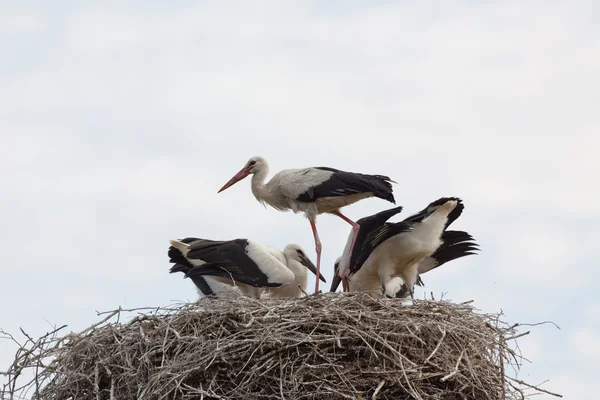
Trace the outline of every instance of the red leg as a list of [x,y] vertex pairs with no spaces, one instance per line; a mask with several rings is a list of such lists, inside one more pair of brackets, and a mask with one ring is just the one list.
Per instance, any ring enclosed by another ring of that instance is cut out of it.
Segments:
[[315,289],[315,293],[318,293],[319,289],[319,285],[320,267],[321,253],[322,247],[318,234],[316,226],[316,223],[312,220],[310,220],[310,222],[312,229],[314,237],[316,247],[317,259],[317,266],[316,264],[317,271]]
[[348,223],[352,225],[352,230],[353,228],[354,234],[349,251],[349,255],[347,263],[342,270],[341,277],[344,291],[348,291],[348,285],[347,280],[350,261],[352,252],[358,235],[360,229],[360,225],[359,225],[342,214],[338,210],[334,214],[338,216]]

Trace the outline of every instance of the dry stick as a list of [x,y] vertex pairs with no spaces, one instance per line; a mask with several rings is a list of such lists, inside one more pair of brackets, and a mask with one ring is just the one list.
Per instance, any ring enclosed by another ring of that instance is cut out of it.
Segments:
[[534,385],[529,384],[521,380],[510,377],[507,376],[507,378],[515,382],[533,389],[550,395],[561,398],[563,397],[562,395],[546,390]]
[[114,389],[115,391],[114,382],[114,377],[111,377],[110,397],[110,400],[115,400],[115,396]]
[[514,340],[516,339],[530,334],[530,331],[526,331],[526,332],[509,337],[508,337],[504,339],[505,341]]
[[435,354],[439,349],[446,335],[446,330],[441,328],[438,325],[438,329],[442,332],[442,336],[439,341],[437,345],[433,351],[427,358],[424,362],[425,363],[429,362],[429,361]]
[[[78,336],[81,336],[90,331],[103,324],[110,319],[115,315],[122,311],[120,307],[119,309],[112,311],[107,317],[100,321],[94,324],[80,332],[74,335]],[[97,314],[100,315],[100,314],[101,313]]]
[[376,400],[376,397],[384,385],[385,384],[385,380],[381,380],[381,381],[374,392],[371,398],[372,400]]
[[95,373],[94,388],[96,395],[96,399],[98,400],[100,399],[99,380],[99,371],[98,362],[96,362],[95,367]]
[[505,361],[504,355],[502,351],[503,348],[506,348],[506,344],[502,339],[502,337],[500,337],[499,344],[499,351],[500,365],[502,381],[502,400],[506,399],[506,376],[504,363]]
[[463,356],[465,352],[465,349],[463,349],[457,362],[455,366],[454,371],[449,374],[445,376],[440,379],[441,382],[444,382],[450,378],[458,373],[459,369],[458,369]]

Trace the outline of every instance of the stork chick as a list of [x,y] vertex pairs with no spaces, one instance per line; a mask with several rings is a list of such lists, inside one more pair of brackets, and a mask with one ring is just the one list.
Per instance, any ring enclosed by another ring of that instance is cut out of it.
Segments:
[[[295,277],[292,282],[276,287],[268,287],[264,289],[261,298],[299,298],[306,291],[308,278],[307,269],[316,274],[316,268],[304,251],[299,245],[291,244],[285,247],[282,254],[285,256],[285,262],[282,260],[293,273]],[[326,283],[325,278],[319,274],[319,279]]]
[[[274,248],[244,239],[238,239],[226,241],[215,241],[190,237],[179,240],[172,240],[168,253],[171,262],[177,263],[171,268],[171,272],[184,272],[185,276],[191,278],[201,292],[205,295],[217,295],[215,287],[219,293],[232,292],[222,285],[236,286],[240,293],[249,297],[260,298],[263,288],[270,287],[277,287],[295,282],[296,277],[293,271],[288,268],[288,257],[282,252]],[[302,258],[301,263],[312,272],[316,274],[316,267],[307,259]],[[298,249],[299,245],[289,245],[289,252],[291,256],[291,249]]]

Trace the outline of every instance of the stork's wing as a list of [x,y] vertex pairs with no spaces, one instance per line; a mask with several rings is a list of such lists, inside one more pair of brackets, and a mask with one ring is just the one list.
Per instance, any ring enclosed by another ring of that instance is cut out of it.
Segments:
[[[357,223],[360,227],[353,251],[350,257],[350,272],[355,272],[359,270],[370,255],[379,245],[389,238],[404,231],[409,228],[407,224],[395,226],[385,223],[388,219],[402,211],[403,207],[401,206],[385,210],[370,216],[359,219]],[[352,239],[353,232],[351,230],[346,248],[348,248]]]
[[464,209],[464,205],[460,198],[452,197],[443,197],[431,203],[421,211],[406,218],[403,222],[414,224],[423,221],[427,217],[431,215],[436,209],[447,202],[451,200],[457,201],[457,205],[452,212],[448,215],[448,219],[444,229],[447,229],[462,213]]
[[[396,235],[411,230],[410,225],[402,223],[385,223],[388,219],[402,211],[403,207],[398,206],[358,220],[357,223],[360,227],[352,254],[350,255],[349,274],[357,272],[362,266],[376,248],[386,240]],[[332,292],[336,291],[341,281],[339,271],[335,271],[330,290]],[[350,246],[353,235],[353,231],[351,231],[348,237],[341,263],[347,259]]]
[[228,241],[215,241],[200,239],[190,243],[189,250],[186,256],[189,259],[198,259],[207,263],[200,267],[192,269],[187,276],[215,276],[233,279],[235,281],[254,286],[276,287],[293,280],[293,273],[260,245],[251,242],[245,239],[239,239]]
[[326,167],[315,167],[299,170],[295,170],[289,172],[285,177],[286,182],[281,187],[283,194],[295,200],[302,202],[313,202],[319,198],[345,196],[361,193],[371,193],[375,196],[389,201],[395,203],[392,191],[391,180],[389,177],[380,175],[372,175],[348,172]]
[[453,260],[470,255],[475,255],[478,250],[479,252],[479,246],[471,235],[463,231],[445,231],[442,236],[443,244],[430,256],[420,262],[418,269],[419,274],[422,274]]
[[[345,261],[350,257],[349,274],[352,274],[359,270],[370,255],[379,245],[389,238],[411,227],[405,225],[385,224],[388,219],[402,211],[402,206],[398,206],[358,220],[357,223],[360,227],[352,254],[348,254],[354,232],[351,230],[340,262],[344,265]],[[334,292],[341,282],[340,271],[336,268],[329,291]],[[338,263],[335,267],[339,267]]]
[[[445,231],[442,235],[443,244],[430,256],[425,258],[419,262],[418,269],[418,274],[423,274],[444,264],[455,259],[470,255],[475,255],[479,246],[471,235],[463,231]],[[396,295],[396,298],[404,298],[409,294],[407,286],[403,284],[400,290]],[[424,283],[419,275],[416,284],[423,287]]]
[[172,266],[169,273],[183,272],[185,276],[185,278],[190,277],[195,286],[197,287],[204,296],[211,296],[215,294],[207,281],[203,276],[193,274],[190,276],[189,272],[195,268],[202,268],[200,267],[195,267],[188,262],[187,260],[183,259],[183,263],[178,263]]

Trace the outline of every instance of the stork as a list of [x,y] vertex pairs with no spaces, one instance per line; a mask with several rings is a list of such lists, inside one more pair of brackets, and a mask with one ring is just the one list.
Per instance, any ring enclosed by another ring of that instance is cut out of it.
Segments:
[[[395,203],[391,184],[392,180],[386,176],[347,172],[327,167],[315,167],[300,169],[288,169],[280,171],[271,178],[269,182],[264,183],[269,171],[268,161],[261,157],[252,157],[246,163],[243,168],[228,181],[217,193],[221,192],[248,176],[252,174],[251,190],[256,199],[263,204],[267,204],[279,211],[291,211],[295,213],[304,212],[310,223],[314,238],[317,257],[317,272],[320,273],[321,252],[322,248],[316,226],[316,218],[318,214],[327,213],[336,215],[351,225],[353,234],[350,249],[352,249],[360,230],[360,226],[340,212],[340,208],[370,197],[376,197]],[[342,280],[345,287],[349,264],[346,265],[342,273]],[[315,292],[319,292],[319,279],[315,284]]]
[[[479,250],[474,238],[466,232],[462,231],[445,231],[442,235],[442,245],[430,256],[423,258],[418,265],[418,275],[416,285],[420,286],[424,285],[420,275],[439,267],[450,261],[466,256],[476,254],[475,252]],[[376,266],[373,262],[373,258],[367,258],[363,265],[349,274],[349,290],[353,292],[367,292],[375,296],[382,294],[382,282]],[[340,282],[339,264],[343,256],[341,256],[335,261],[334,268],[334,279],[332,283],[330,291],[335,292]],[[409,293],[406,285],[403,281],[400,291],[396,294],[395,298],[403,298]]]
[[[414,297],[414,285],[419,282],[419,273],[424,273],[451,260],[470,254],[476,249],[471,236],[461,231],[446,231],[447,227],[460,216],[464,208],[461,199],[453,198],[441,198],[431,203],[423,210],[397,223],[386,223],[388,219],[401,211],[402,207],[393,208],[356,221],[361,227],[361,234],[354,248],[350,247],[352,232],[349,237],[343,254],[336,263],[349,262],[352,286],[351,290],[372,291],[376,290],[376,285],[383,286],[385,295],[390,298],[400,291],[403,284]],[[336,271],[330,290],[335,291],[341,279],[338,266]]]
[[320,279],[325,280],[317,271],[315,266],[305,255],[301,247],[294,244],[288,245],[283,251],[245,239],[238,239],[226,241],[215,241],[190,237],[179,240],[171,240],[168,254],[172,263],[177,263],[171,268],[171,272],[182,272],[194,282],[201,293],[207,296],[213,295],[218,296],[224,293],[236,292],[251,297],[260,298],[263,288],[276,288],[284,285],[293,284],[297,279],[295,273],[300,267],[297,263],[317,274]]
[[[289,244],[281,254],[285,256],[285,260],[281,260],[281,256],[276,256],[272,251],[272,254],[280,259],[294,274],[295,278],[291,283],[285,284],[278,287],[266,287],[262,293],[261,298],[299,298],[306,291],[308,278],[307,269],[316,274],[316,268],[310,260],[303,249],[299,246],[294,244]],[[326,283],[325,278],[319,273],[319,279]]]

